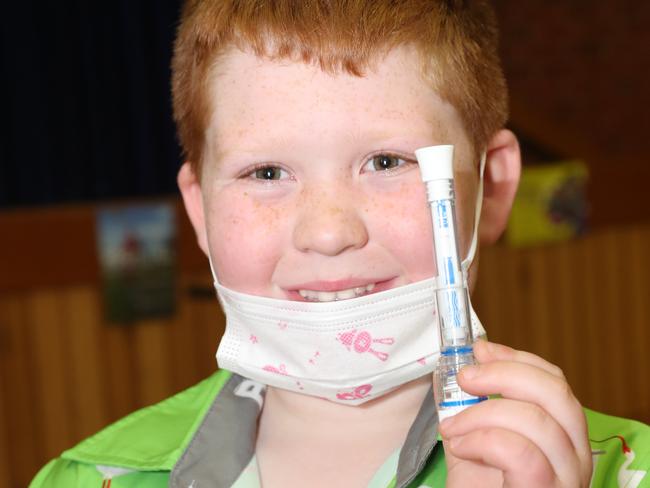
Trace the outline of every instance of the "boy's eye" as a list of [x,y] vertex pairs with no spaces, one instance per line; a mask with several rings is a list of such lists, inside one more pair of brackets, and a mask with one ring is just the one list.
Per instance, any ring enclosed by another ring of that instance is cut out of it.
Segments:
[[288,173],[280,167],[274,166],[263,166],[255,169],[250,175],[256,179],[270,181],[275,180],[279,180],[287,177]]
[[408,163],[406,160],[397,156],[388,154],[381,154],[373,156],[366,164],[364,168],[368,171],[380,172],[383,171],[389,171],[404,165]]

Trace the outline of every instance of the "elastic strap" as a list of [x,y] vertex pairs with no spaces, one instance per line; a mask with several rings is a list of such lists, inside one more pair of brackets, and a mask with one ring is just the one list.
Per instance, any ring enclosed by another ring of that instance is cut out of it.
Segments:
[[479,171],[479,185],[477,195],[477,199],[475,211],[471,244],[466,258],[462,261],[461,265],[465,278],[467,279],[468,272],[475,256],[478,239],[478,231],[482,207],[484,180],[484,173],[486,162],[486,152],[484,151],[481,156]]

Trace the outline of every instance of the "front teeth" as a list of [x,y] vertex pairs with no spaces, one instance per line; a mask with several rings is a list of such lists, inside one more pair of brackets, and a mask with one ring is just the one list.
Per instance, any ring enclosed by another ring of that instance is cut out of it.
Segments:
[[299,294],[304,298],[309,301],[327,302],[339,300],[343,300],[357,297],[368,293],[374,289],[375,285],[374,283],[364,286],[358,287],[332,292],[328,292],[308,290],[298,290]]

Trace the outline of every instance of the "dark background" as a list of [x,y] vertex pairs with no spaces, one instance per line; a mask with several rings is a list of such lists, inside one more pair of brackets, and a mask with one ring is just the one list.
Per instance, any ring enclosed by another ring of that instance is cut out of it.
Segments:
[[[35,1],[10,2],[0,16],[0,103],[0,208],[7,208],[175,194],[175,176],[180,160],[170,109],[169,66],[180,1],[117,0],[110,2],[57,2]],[[646,142],[650,129],[650,92],[646,87],[650,74],[650,6],[647,2],[606,0],[561,2],[500,0],[495,2],[502,35],[501,50],[511,94],[511,127],[518,133],[524,147],[524,162],[570,158],[585,159],[592,175],[589,190],[592,226],[601,226],[649,220],[650,208],[643,197],[650,179]]]
[[180,2],[115,0],[108,2],[83,1],[53,2],[28,0],[8,3],[0,14],[0,105],[2,113],[0,131],[0,207],[28,206],[167,194],[176,192],[175,177],[180,157],[171,116],[169,88],[171,50]]

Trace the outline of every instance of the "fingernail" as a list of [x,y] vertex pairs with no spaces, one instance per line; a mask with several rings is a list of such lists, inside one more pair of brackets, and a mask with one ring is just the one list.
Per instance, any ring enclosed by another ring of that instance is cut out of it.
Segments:
[[460,372],[466,380],[467,379],[471,379],[475,377],[479,374],[479,367],[475,365],[469,365],[463,367]]

